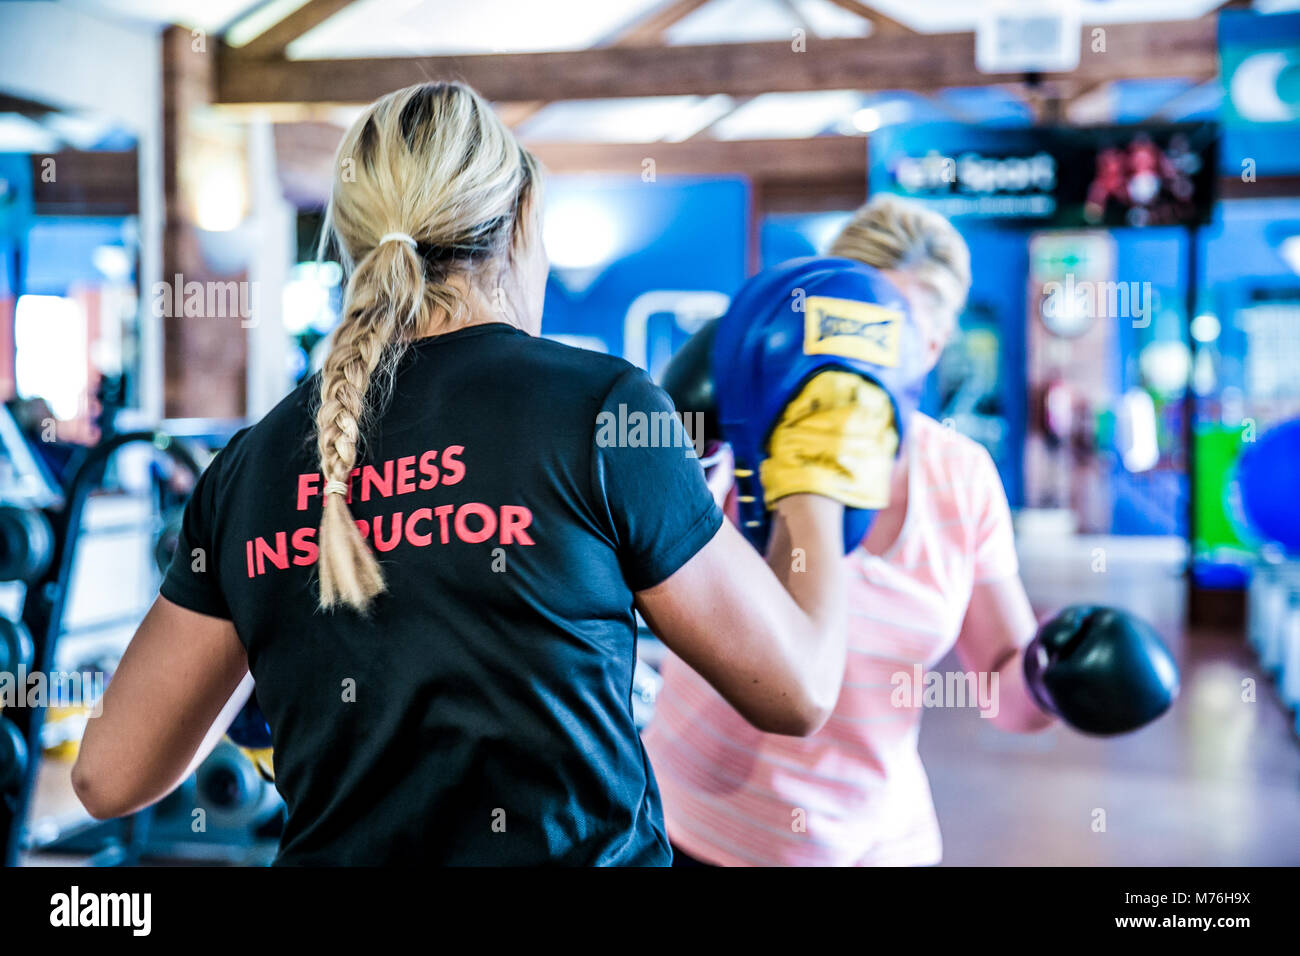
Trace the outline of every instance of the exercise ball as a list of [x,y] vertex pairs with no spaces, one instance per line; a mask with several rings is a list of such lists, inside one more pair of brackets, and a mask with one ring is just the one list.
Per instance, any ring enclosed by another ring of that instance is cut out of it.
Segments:
[[1280,544],[1290,553],[1300,554],[1300,420],[1292,420],[1271,428],[1244,451],[1238,465],[1238,482],[1242,507],[1254,531],[1263,539]]

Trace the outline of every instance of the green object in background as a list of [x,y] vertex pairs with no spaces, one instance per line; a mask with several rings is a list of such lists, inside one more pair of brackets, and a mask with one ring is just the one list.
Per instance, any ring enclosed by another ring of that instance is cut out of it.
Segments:
[[1227,426],[1202,422],[1196,425],[1194,438],[1195,442],[1193,488],[1196,537],[1193,543],[1194,554],[1200,558],[1227,550],[1252,552],[1256,550],[1255,543],[1243,536],[1240,521],[1231,500],[1236,467],[1241,451],[1243,430],[1241,426]]

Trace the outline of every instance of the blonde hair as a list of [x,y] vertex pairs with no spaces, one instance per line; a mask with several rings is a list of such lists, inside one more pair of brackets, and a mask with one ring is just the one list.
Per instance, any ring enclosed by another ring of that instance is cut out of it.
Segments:
[[833,242],[829,255],[854,259],[881,269],[908,271],[936,293],[942,303],[956,314],[963,308],[971,283],[969,250],[963,238],[946,218],[914,201],[883,193],[858,209]]
[[428,83],[392,92],[373,103],[346,133],[338,149],[322,247],[332,239],[348,274],[341,319],[322,369],[315,422],[319,467],[325,481],[318,544],[319,606],[327,610],[341,604],[363,612],[385,588],[383,572],[356,525],[339,484],[346,489],[366,428],[387,400],[396,366],[409,343],[420,336],[448,331],[464,323],[469,302],[455,276],[471,282],[498,281],[487,273],[506,267],[523,231],[520,227],[540,185],[538,165],[486,103],[471,89],[458,83]]

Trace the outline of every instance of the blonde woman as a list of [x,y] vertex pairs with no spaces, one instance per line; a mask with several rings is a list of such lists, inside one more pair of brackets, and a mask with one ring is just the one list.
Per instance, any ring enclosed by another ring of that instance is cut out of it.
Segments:
[[[917,751],[921,694],[899,695],[900,674],[910,681],[955,646],[965,668],[998,677],[995,724],[1013,731],[1038,731],[1054,719],[1035,703],[1022,675],[1022,650],[1035,635],[1036,623],[1020,580],[1008,506],[994,463],[981,446],[917,412],[905,427],[903,446],[891,473],[888,506],[877,513],[864,541],[844,559],[850,576],[848,662],[843,690],[830,720],[816,736],[800,739],[767,733],[750,726],[684,662],[670,653],[647,744],[664,797],[668,827],[679,865],[847,865],[932,864],[941,858],[941,842],[926,776]],[[926,343],[926,371],[933,368],[953,331],[970,285],[969,253],[963,239],[943,217],[899,198],[881,197],[860,208],[835,241],[829,255],[858,260],[881,270],[905,296]]]
[[[322,371],[229,443],[199,481],[186,512],[177,557],[108,688],[101,717],[89,722],[73,781],[88,811],[99,818],[124,815],[158,800],[184,779],[244,703],[236,692],[250,672],[274,742],[276,782],[289,811],[277,861],[282,864],[486,863],[665,864],[671,859],[656,786],[634,725],[630,703],[637,609],[733,709],[769,733],[814,733],[832,710],[845,663],[840,503],[805,493],[781,501],[776,522],[810,554],[811,574],[772,571],[721,516],[667,398],[642,372],[620,360],[538,338],[547,265],[539,237],[540,170],[484,101],[463,85],[434,83],[396,91],[368,107],[341,143],[327,220],[349,275],[343,313]],[[672,423],[674,441],[648,443],[623,427],[638,416]]]

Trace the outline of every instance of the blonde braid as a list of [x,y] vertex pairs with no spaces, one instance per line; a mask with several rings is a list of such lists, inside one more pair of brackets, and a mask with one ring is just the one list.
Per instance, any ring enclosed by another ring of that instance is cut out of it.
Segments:
[[364,612],[385,589],[384,573],[350,512],[347,492],[367,427],[388,402],[398,362],[413,339],[457,328],[469,310],[465,287],[506,263],[521,219],[530,207],[538,167],[483,100],[464,85],[432,83],[400,90],[378,100],[352,125],[339,148],[335,182],[325,219],[349,275],[342,317],[322,370],[315,422],[319,467],[325,481],[318,541],[319,606],[329,610],[342,605]]
[[[316,420],[321,471],[326,481],[347,483],[358,456],[363,422],[375,405],[367,399],[377,377],[383,387],[391,382],[391,374],[422,310],[423,287],[419,258],[404,244],[390,243],[379,246],[358,267],[349,281],[348,298],[353,306],[335,333],[331,349],[322,369],[320,399]],[[341,603],[364,611],[385,587],[381,568],[356,525],[344,494],[325,494],[319,540],[320,606],[329,609]],[[381,279],[392,279],[389,293],[380,296]],[[404,267],[408,275],[396,276]]]

